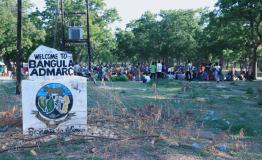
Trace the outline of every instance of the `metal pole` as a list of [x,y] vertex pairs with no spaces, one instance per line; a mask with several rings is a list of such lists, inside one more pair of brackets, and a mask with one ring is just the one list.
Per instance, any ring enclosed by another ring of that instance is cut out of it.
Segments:
[[62,25],[62,50],[65,51],[65,33],[64,18],[64,4],[63,0],[61,0],[61,11]]
[[88,54],[88,62],[89,70],[91,70],[91,48],[90,35],[90,31],[89,16],[89,2],[90,1],[86,0],[86,6],[87,14],[86,12],[87,16],[87,40]]
[[17,78],[16,87],[16,94],[19,95],[21,94],[21,59],[22,55],[21,50],[21,38],[22,22],[22,0],[17,0],[17,44],[16,61],[16,80]]
[[55,16],[55,26],[54,37],[53,44],[53,48],[56,48],[57,37],[58,23],[59,9],[59,1],[57,1],[57,6]]

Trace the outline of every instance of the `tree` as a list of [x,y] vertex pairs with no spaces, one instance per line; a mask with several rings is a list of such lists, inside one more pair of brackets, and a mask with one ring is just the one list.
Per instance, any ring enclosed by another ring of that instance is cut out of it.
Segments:
[[166,11],[161,11],[160,14],[161,19],[160,24],[161,37],[162,37],[161,41],[164,42],[162,45],[161,55],[163,55],[168,59],[174,59],[178,60],[178,62],[182,61],[185,62],[188,60],[192,60],[196,59],[197,55],[197,42],[196,40],[197,32],[199,32],[200,28],[199,24],[199,20],[196,15],[198,11],[194,10],[170,10]]
[[219,14],[230,21],[242,21],[249,31],[248,40],[249,38],[249,43],[247,46],[249,49],[249,56],[251,60],[250,62],[250,66],[252,70],[251,74],[253,79],[256,79],[257,73],[257,67],[258,49],[259,47],[262,43],[262,0],[219,0],[217,4],[215,4],[219,7],[219,11],[218,14]]
[[[10,62],[15,60],[16,50],[16,0],[2,0],[0,4],[0,56],[3,57],[4,63],[9,67],[7,68],[11,69],[11,64]],[[23,20],[22,27],[22,42],[23,60],[26,61],[31,52],[34,50],[38,43],[40,43],[44,41],[44,39],[45,31],[41,29],[36,28],[36,26],[31,22],[28,11],[31,6],[29,2],[25,0],[24,2],[23,0]]]
[[120,29],[117,29],[115,36],[116,36],[116,47],[115,54],[119,61],[125,62],[136,61],[135,57],[136,57],[134,45],[134,40],[135,36],[134,36],[133,32],[129,31],[125,31]]
[[[107,9],[105,4],[103,0],[90,0],[89,4],[90,12],[91,41],[94,60],[99,61],[112,61],[112,53],[115,47],[115,43],[113,35],[109,29],[109,25],[119,19],[116,9]],[[85,4],[85,0],[64,0],[65,20],[66,28],[69,26],[79,25],[83,26],[84,32],[84,37],[86,37],[86,17],[84,16],[69,14],[75,12],[85,12],[86,8]],[[43,26],[47,32],[45,45],[52,47],[54,37],[55,27],[55,15],[59,1],[55,0],[46,0],[46,9],[41,13]],[[87,53],[86,45],[71,44],[66,47],[68,51],[72,52],[75,60],[81,62],[87,61],[86,57]],[[59,26],[58,28],[57,37],[56,47],[61,49],[62,35],[61,37],[62,31]],[[57,22],[60,27],[62,24],[61,17],[59,17]],[[67,29],[65,29],[65,35],[67,35]]]
[[129,23],[127,26],[127,30],[130,30],[134,36],[132,44],[133,44],[133,50],[131,55],[134,54],[136,58],[137,62],[144,62],[149,61],[154,58],[158,58],[159,52],[159,44],[156,44],[158,40],[157,39],[158,30],[159,26],[157,22],[156,21],[156,15],[150,12],[145,12],[139,19]]
[[[206,53],[204,54],[209,57],[211,56],[213,61],[215,60],[219,60],[223,67],[225,57],[226,55],[227,60],[233,60],[233,57],[237,58],[236,61],[240,61],[241,57],[245,57],[246,49],[246,44],[248,40],[246,37],[247,33],[247,29],[241,21],[232,21],[228,22],[227,20],[220,16],[216,14],[216,10],[212,12],[208,13],[208,22],[202,33],[202,37],[201,43],[202,51]],[[233,53],[235,54],[237,55],[233,55]]]
[[3,57],[4,63],[8,66],[9,70],[11,67],[10,60],[13,59],[14,61],[16,52],[15,53],[16,47],[16,22],[15,13],[11,12],[14,11],[15,11],[16,1],[14,0],[3,0],[0,4],[0,56]]
[[184,62],[190,59],[193,60],[197,58],[197,33],[200,32],[199,19],[197,16],[197,11],[191,10],[169,10],[167,11],[162,11],[158,14],[154,14],[150,12],[146,12],[138,19],[128,24],[125,32],[121,30],[116,34],[118,47],[118,52],[116,52],[122,56],[128,57],[131,61],[135,59],[139,62],[149,62],[152,60],[162,60],[167,63],[172,63],[175,58],[178,62],[182,61]]

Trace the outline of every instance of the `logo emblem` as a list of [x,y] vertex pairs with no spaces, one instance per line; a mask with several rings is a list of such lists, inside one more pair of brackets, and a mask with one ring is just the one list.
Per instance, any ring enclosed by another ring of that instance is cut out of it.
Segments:
[[35,101],[37,109],[42,117],[45,118],[55,120],[63,118],[67,118],[66,117],[72,108],[73,102],[73,97],[71,91],[65,86],[59,83],[51,83],[42,87],[38,92],[36,96],[36,100]]

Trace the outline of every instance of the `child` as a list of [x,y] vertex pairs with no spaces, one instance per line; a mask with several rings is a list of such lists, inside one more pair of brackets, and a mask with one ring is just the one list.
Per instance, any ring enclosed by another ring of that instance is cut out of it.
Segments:
[[143,77],[142,81],[143,79],[143,83],[149,83],[151,79],[148,73],[146,73]]

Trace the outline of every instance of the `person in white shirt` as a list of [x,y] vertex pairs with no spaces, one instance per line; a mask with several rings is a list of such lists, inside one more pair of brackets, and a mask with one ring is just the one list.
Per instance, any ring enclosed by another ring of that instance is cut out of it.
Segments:
[[193,80],[192,79],[192,64],[189,60],[188,63],[186,67],[186,72],[185,76],[186,74],[186,79],[189,81]]
[[146,75],[145,77],[146,83],[149,83],[151,79],[149,75]]
[[81,68],[79,64],[77,62],[74,66],[74,75],[79,75],[80,70]]
[[162,66],[163,68],[162,63],[159,62],[161,61],[158,61],[157,66],[157,79],[161,78],[162,72]]
[[150,76],[147,72],[142,78],[143,83],[149,83],[151,80]]
[[215,69],[214,74],[216,75],[214,75],[217,82],[221,81],[220,80],[220,73],[221,67],[217,62],[214,66]]

